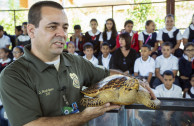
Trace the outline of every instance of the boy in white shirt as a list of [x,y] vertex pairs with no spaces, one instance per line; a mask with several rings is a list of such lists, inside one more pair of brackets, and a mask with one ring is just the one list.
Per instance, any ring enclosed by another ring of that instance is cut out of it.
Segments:
[[151,46],[150,46],[146,44],[147,45],[143,45],[141,48],[141,57],[137,59],[136,59],[134,67],[134,76],[137,76],[135,77],[140,76],[146,78],[149,84],[151,85],[151,82],[150,84],[153,75],[155,75],[155,63],[154,59],[149,56],[151,53]]
[[99,65],[98,64],[98,59],[93,55],[94,53],[93,44],[89,42],[88,42],[84,44],[83,47],[83,51],[85,55],[84,57],[83,55],[83,58],[89,61],[95,66]]
[[[172,71],[175,77],[176,77],[178,69],[178,58],[177,58],[173,55],[171,54],[172,50],[172,44],[168,42],[166,42],[162,44],[162,55],[157,57],[156,59],[155,70],[156,77],[153,83],[153,88],[154,88],[162,83],[164,83],[164,80],[162,76],[164,72],[164,71],[168,70]],[[179,83],[178,78],[175,78],[175,84],[178,85],[179,85]]]
[[75,46],[74,42],[71,42],[71,41],[67,43],[67,49],[68,53],[76,55],[78,55],[75,51]]

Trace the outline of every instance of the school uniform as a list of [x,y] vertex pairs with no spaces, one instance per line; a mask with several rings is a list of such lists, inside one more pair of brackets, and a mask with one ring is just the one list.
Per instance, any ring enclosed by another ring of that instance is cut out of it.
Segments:
[[5,35],[3,35],[0,39],[0,48],[6,48],[7,45],[10,45],[11,42],[9,37]]
[[191,87],[187,93],[186,94],[186,98],[194,98],[194,87]]
[[0,59],[0,72],[7,66],[11,63],[12,60],[9,58],[7,60],[3,61],[3,59]]
[[194,25],[192,24],[187,28],[186,28],[183,34],[183,38],[188,39],[188,42],[194,42]]
[[[139,52],[139,47],[138,36],[138,32],[132,30],[129,34],[131,37],[131,48],[135,49],[138,54]],[[116,47],[119,48],[120,48],[119,38],[120,34],[119,34],[116,39]],[[122,32],[123,33],[126,31]]]
[[24,47],[26,45],[31,43],[31,38],[27,35],[21,34],[23,35],[18,36],[16,43],[17,46],[21,46]]
[[102,65],[107,69],[111,69],[112,67],[112,57],[111,59],[112,55],[110,54],[105,58],[104,58],[102,53],[102,56],[101,55],[98,59],[99,63],[98,65]]
[[[75,46],[75,49],[76,53],[77,53],[82,56],[84,55],[83,52],[83,46],[85,43],[85,37],[86,36],[82,35],[82,33],[80,33],[82,37],[82,41],[79,40],[79,37],[76,37],[75,41],[73,41]],[[71,35],[70,40],[71,42],[73,39]]]
[[83,56],[83,58],[89,61],[95,66],[99,65],[98,64],[98,59],[94,56],[89,60],[85,57],[87,56]]
[[155,32],[151,33],[147,33],[145,29],[144,31],[139,34],[138,39],[138,40],[143,42],[143,44],[147,44],[151,46],[153,48],[154,47],[156,42],[157,42],[156,37],[157,39],[157,33]]
[[112,35],[112,31],[107,32],[109,31],[106,32],[107,37],[105,41],[105,39],[103,36],[103,32],[104,33],[103,31],[100,36],[99,41],[105,42],[106,41],[107,42],[111,45],[109,45],[111,50],[112,49],[116,46],[116,38],[113,38]]

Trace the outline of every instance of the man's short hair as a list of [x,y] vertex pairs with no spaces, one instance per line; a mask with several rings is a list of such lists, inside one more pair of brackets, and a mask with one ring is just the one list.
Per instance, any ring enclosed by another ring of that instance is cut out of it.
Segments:
[[41,1],[39,2],[38,2],[32,5],[30,9],[29,8],[28,19],[28,23],[31,24],[35,25],[35,27],[39,27],[39,23],[42,17],[41,14],[41,8],[44,7],[51,7],[59,9],[62,9],[60,10],[64,9],[59,3],[52,1]]
[[168,42],[164,42],[162,45],[162,48],[164,46],[168,46],[172,49],[173,46],[172,43]]
[[83,45],[83,49],[85,52],[86,49],[91,48],[93,49],[93,44],[89,42],[87,42]]
[[151,46],[147,44],[145,44],[141,46],[144,47],[148,48],[149,51],[151,51]]
[[172,71],[168,70],[166,70],[165,72],[164,70],[163,76],[164,78],[164,75],[171,76],[174,78],[174,75]]
[[0,25],[0,31],[3,31],[4,30],[3,26]]
[[125,28],[128,24],[132,24],[133,25],[134,24],[132,20],[127,20],[128,21],[125,21],[124,26]]
[[81,26],[79,25],[75,25],[74,28],[74,30],[81,30]]

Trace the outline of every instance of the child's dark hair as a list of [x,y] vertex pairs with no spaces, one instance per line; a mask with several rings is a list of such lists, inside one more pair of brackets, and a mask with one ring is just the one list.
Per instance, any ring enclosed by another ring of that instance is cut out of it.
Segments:
[[7,48],[0,48],[1,49],[6,53],[9,53],[11,51]]
[[109,21],[111,21],[113,24],[111,31],[112,30],[111,38],[115,38],[116,40],[117,34],[116,25],[114,20],[112,18],[108,18],[110,19],[107,19],[104,27],[103,36],[103,40],[107,40],[107,34],[106,33],[108,30],[106,26],[106,23]]
[[165,17],[165,22],[166,20],[166,18],[170,17],[174,18],[172,19],[175,20],[174,17],[174,15],[170,14],[169,14]]
[[25,53],[24,52],[23,47],[19,46],[17,46],[13,48],[18,48],[20,51],[21,52]]
[[125,48],[126,46],[126,50],[129,50],[131,46],[131,35],[130,37],[129,33],[124,33],[120,34],[119,38],[121,38],[125,39],[126,44]]
[[0,31],[3,31],[4,30],[3,26],[0,25]]
[[152,57],[154,55],[158,56],[158,53],[156,52],[152,52],[150,56]]
[[101,45],[101,47],[106,46],[108,46],[110,49],[110,44],[106,41],[104,41]]
[[75,47],[75,43],[71,41],[67,42],[67,48],[69,44],[73,44]]
[[92,22],[96,22],[98,24],[97,20],[93,18],[93,19],[90,20],[90,24]]
[[151,51],[151,46],[147,44],[145,44],[141,46],[144,47],[148,48],[149,51]]
[[194,79],[194,74],[192,74],[190,78],[190,81],[193,77]]
[[153,23],[155,22],[152,20],[147,20],[145,24],[145,26],[149,26],[152,22]]
[[194,47],[194,43],[192,42],[188,42],[184,47],[184,51],[190,46]]
[[74,30],[81,30],[81,26],[79,25],[75,25],[74,28]]
[[129,24],[134,24],[132,20],[127,20],[126,22],[125,20],[124,27],[125,27]]
[[23,22],[22,25],[23,27],[23,25],[27,25],[27,22]]
[[172,49],[173,46],[172,43],[168,42],[164,42],[162,45],[162,48],[164,46],[168,46]]
[[17,31],[22,31],[22,28],[20,24],[19,26],[15,26],[15,29],[19,30]]
[[85,52],[86,49],[91,48],[93,49],[93,44],[89,42],[87,42],[83,45],[83,49]]
[[166,70],[165,72],[164,70],[163,76],[164,78],[164,75],[171,76],[174,78],[174,75],[172,71],[168,70]]

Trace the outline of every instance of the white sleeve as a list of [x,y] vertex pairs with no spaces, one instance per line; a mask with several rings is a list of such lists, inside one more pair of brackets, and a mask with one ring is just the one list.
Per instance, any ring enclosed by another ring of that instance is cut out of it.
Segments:
[[182,89],[180,87],[178,91],[179,92],[178,96],[177,94],[178,98],[183,98],[182,91]]
[[138,73],[139,69],[138,71],[138,59],[136,59],[134,66],[134,72],[137,73]]
[[189,37],[189,32],[190,34],[189,28],[186,28],[183,34],[183,38],[188,39]]
[[189,94],[187,92],[185,98],[191,98]]
[[160,68],[160,60],[158,56],[156,59],[155,66],[155,68]]
[[102,41],[103,43],[103,37],[102,36],[103,32],[102,32],[99,38],[100,43]]
[[160,92],[160,90],[158,86],[154,89],[156,90],[153,90],[154,93],[156,97],[161,97]]
[[157,32],[157,41],[163,41],[162,38],[162,34],[163,34],[162,30],[159,30],[158,34]]
[[6,35],[6,40],[5,44],[8,45],[10,45],[11,41],[9,37],[7,36]]
[[153,62],[151,62],[151,66],[150,73],[151,71],[154,75],[155,73],[155,63],[154,59],[150,60]]
[[180,31],[180,29],[176,37],[176,40],[182,40],[182,35]]
[[173,61],[172,61],[173,63],[172,66],[173,64],[172,69],[173,70],[178,70],[178,58],[174,57]]
[[144,41],[143,33],[141,32],[138,37],[138,40],[144,42],[143,39]]

